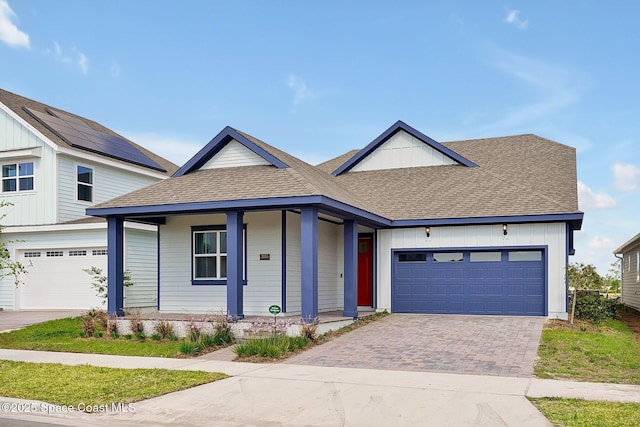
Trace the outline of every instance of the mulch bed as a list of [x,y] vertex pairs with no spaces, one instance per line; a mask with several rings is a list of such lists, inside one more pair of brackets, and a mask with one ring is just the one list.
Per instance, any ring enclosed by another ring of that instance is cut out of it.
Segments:
[[[602,330],[603,326],[591,323],[591,322],[578,319],[574,319],[574,323],[572,325],[569,320],[551,319],[546,323],[545,328],[550,329],[558,329],[585,330],[591,332]],[[623,307],[617,311],[617,318],[623,322],[636,334],[636,338],[640,341],[640,311],[634,309],[629,307]]]

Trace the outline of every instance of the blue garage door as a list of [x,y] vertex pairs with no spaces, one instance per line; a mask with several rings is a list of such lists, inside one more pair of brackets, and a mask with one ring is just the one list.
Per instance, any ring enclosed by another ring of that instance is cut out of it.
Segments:
[[463,314],[520,315],[546,315],[545,304],[545,258],[542,250],[505,250],[503,251],[478,251],[432,252],[425,251],[395,252],[394,257],[392,289],[392,311],[402,313]]

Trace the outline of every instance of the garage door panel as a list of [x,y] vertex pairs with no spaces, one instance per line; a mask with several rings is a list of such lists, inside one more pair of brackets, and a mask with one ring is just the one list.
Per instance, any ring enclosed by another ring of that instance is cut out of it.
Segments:
[[[395,277],[392,286],[392,310],[397,312],[471,314],[545,315],[545,267],[541,251],[494,251],[484,254],[478,252],[466,251],[461,262],[458,251],[455,259],[447,259],[447,255],[442,252],[437,253],[440,262],[433,262],[432,256],[426,256],[423,263],[401,263],[397,255],[394,261]],[[412,271],[410,280],[399,280],[399,272],[403,272],[402,277],[407,278],[406,270]]]

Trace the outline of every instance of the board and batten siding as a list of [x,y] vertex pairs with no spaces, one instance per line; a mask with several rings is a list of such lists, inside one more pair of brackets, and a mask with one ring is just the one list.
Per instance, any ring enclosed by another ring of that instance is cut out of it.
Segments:
[[400,130],[352,168],[354,172],[387,169],[427,166],[450,165],[456,165],[456,161],[447,156],[404,131]]
[[[160,226],[160,311],[171,312],[190,312],[194,313],[217,312],[227,313],[226,304],[226,285],[191,285],[191,259],[192,255],[191,238],[191,226],[204,225],[226,225],[226,216],[222,214],[175,217],[169,217],[165,225]],[[282,263],[281,252],[281,212],[269,212],[246,213],[243,220],[246,225],[247,262],[247,285],[243,287],[244,299],[244,314],[269,316],[268,307],[273,304],[281,304],[281,267]],[[269,254],[269,260],[260,261],[260,254]]]
[[[57,191],[56,184],[56,154],[54,149],[6,112],[0,108],[0,150],[4,156],[0,160],[0,164],[8,164],[34,161],[34,191],[7,193],[2,193],[3,200],[12,203],[12,206],[5,207],[2,213],[6,214],[2,222],[3,226],[23,225],[53,224],[57,221],[55,208]],[[39,147],[39,157],[11,157],[11,151],[28,149]]]
[[272,164],[266,160],[235,140],[232,140],[226,145],[199,169],[208,169],[245,166],[268,165]]
[[377,274],[378,291],[377,298],[377,308],[391,310],[391,281],[392,249],[417,248],[444,250],[448,248],[516,248],[520,246],[547,246],[548,308],[548,317],[567,319],[565,274],[566,268],[566,223],[533,223],[531,224],[509,224],[507,237],[503,235],[502,224],[486,225],[453,226],[431,227],[430,238],[426,238],[424,227],[381,230],[377,231],[377,251],[378,255]]
[[[58,231],[31,233],[18,233],[4,234],[2,239],[11,239],[11,242],[7,242],[7,249],[12,260],[18,259],[19,253],[28,250],[82,249],[87,248],[102,249],[106,248],[106,229],[96,229],[94,230]],[[18,309],[15,302],[17,290],[14,284],[14,279],[11,275],[0,278],[0,307],[10,310]],[[87,287],[91,286],[91,278],[87,273],[86,279]],[[104,266],[98,264],[97,267],[104,268],[106,265],[106,255],[104,258]],[[27,263],[26,267],[28,272],[29,267]]]
[[[58,159],[59,167],[58,181],[59,189],[59,221],[64,222],[81,218],[85,216],[85,210],[92,205],[101,203],[116,197],[147,186],[158,181],[158,179],[133,172],[77,158],[64,155],[59,155]],[[93,203],[77,201],[76,194],[77,165],[85,166],[93,169],[93,191],[94,199]]]
[[637,244],[627,249],[623,254],[622,269],[622,295],[621,302],[624,304],[634,308],[640,310],[640,277],[638,273],[639,269],[638,263],[638,259],[640,251],[640,241]]
[[124,238],[125,242],[125,268],[131,272],[131,276],[134,286],[124,288],[124,304],[126,308],[157,309],[157,232],[125,228]]

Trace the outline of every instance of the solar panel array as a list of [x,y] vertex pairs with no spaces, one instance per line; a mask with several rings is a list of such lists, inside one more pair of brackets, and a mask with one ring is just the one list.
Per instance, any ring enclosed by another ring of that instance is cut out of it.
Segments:
[[124,139],[95,130],[82,120],[62,112],[49,110],[45,113],[23,107],[24,110],[70,145],[74,147],[156,170],[166,172],[162,167]]

